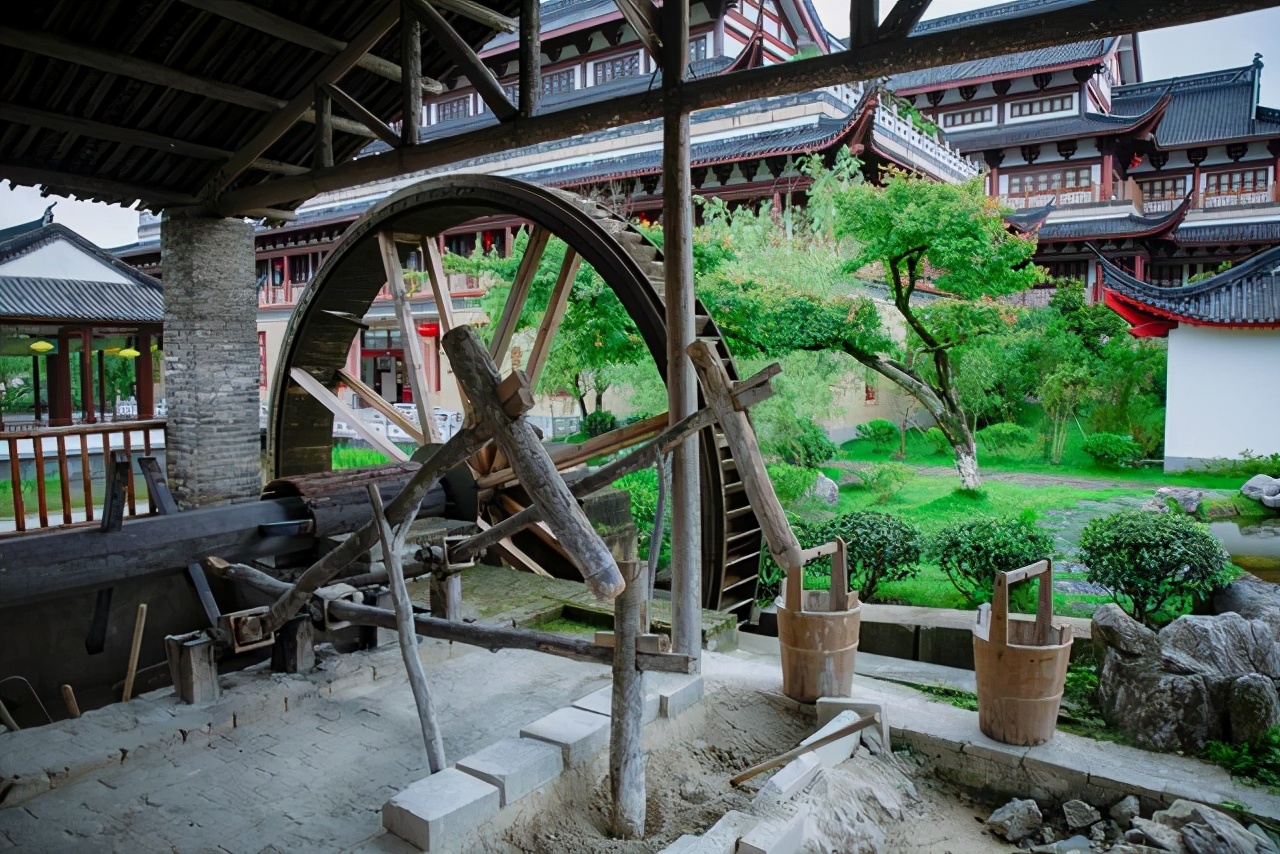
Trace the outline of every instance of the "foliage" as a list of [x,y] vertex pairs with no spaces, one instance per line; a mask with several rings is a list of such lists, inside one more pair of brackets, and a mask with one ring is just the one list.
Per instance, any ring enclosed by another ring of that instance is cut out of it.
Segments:
[[1203,281],[1226,271],[1232,268],[1234,262],[1228,261],[1224,261],[1214,269],[1200,272],[1189,277],[1188,284],[1194,284]]
[[[651,467],[625,476],[614,482],[614,488],[626,491],[630,494],[632,515],[638,532],[638,556],[640,560],[647,561],[649,557],[658,497],[658,477],[656,469]],[[663,540],[659,547],[659,567],[669,566],[670,560],[670,524],[663,524]],[[670,503],[669,497],[663,512],[668,523],[670,519]]]
[[379,452],[368,448],[354,447],[342,445],[336,445],[331,449],[332,470],[340,470],[365,467],[385,464],[387,460],[386,456]]
[[779,456],[788,464],[811,469],[815,469],[835,456],[837,449],[820,425],[811,419],[801,417],[793,419],[786,434],[773,437],[767,444],[768,449]]
[[1088,397],[1092,387],[1092,375],[1084,365],[1068,363],[1062,365],[1044,380],[1041,395],[1047,416],[1046,423],[1048,430],[1045,447],[1046,458],[1056,465],[1061,462],[1066,441],[1067,431],[1079,408]]
[[[912,578],[920,572],[919,564],[924,552],[925,538],[918,528],[902,520],[883,513],[863,511],[843,514],[825,521],[805,521],[794,524],[793,529],[802,547],[810,548],[832,542],[838,537],[845,541],[850,588],[859,592],[862,601],[872,601],[881,582],[894,582]],[[762,567],[762,581],[774,590],[781,577],[781,569],[767,556]],[[831,576],[831,559],[825,556],[805,566],[806,574]]]
[[991,601],[995,572],[1013,570],[1051,556],[1054,550],[1052,537],[1034,523],[1034,514],[1024,514],[1020,517],[981,518],[950,525],[938,533],[931,545],[931,555],[965,598],[974,604]]
[[785,463],[769,463],[766,469],[779,501],[784,505],[796,504],[812,491],[819,473],[815,470]]
[[1233,777],[1238,777],[1267,787],[1274,792],[1280,789],[1280,727],[1270,727],[1260,738],[1257,744],[1234,744],[1212,741],[1205,743],[1204,758],[1226,768]]
[[1239,459],[1217,458],[1210,461],[1204,468],[1208,473],[1220,476],[1246,478],[1261,474],[1275,477],[1280,476],[1280,453],[1261,455],[1254,454],[1251,450],[1245,449],[1241,454]]
[[1095,433],[1085,438],[1083,449],[1098,465],[1106,467],[1130,467],[1142,458],[1144,450],[1129,436],[1110,433]]
[[618,419],[613,413],[606,410],[598,409],[588,413],[583,420],[583,429],[589,437],[597,437],[618,428]]
[[1002,454],[1010,450],[1032,446],[1036,441],[1036,435],[1030,430],[1017,424],[1006,422],[1001,422],[989,426],[978,431],[976,435],[977,441],[993,454]]
[[938,427],[930,427],[924,434],[925,439],[929,442],[935,453],[940,456],[949,454],[951,450],[950,440],[946,436]]
[[882,504],[887,503],[899,494],[902,489],[914,476],[914,472],[908,466],[895,462],[876,463],[859,470],[858,474],[864,486],[876,496],[877,503]]
[[961,709],[972,711],[978,711],[978,702],[976,693],[948,686],[920,684],[911,686],[917,690],[937,700]]
[[1155,613],[1172,598],[1203,597],[1231,579],[1229,558],[1222,545],[1205,527],[1185,515],[1152,513],[1143,511],[1123,511],[1088,522],[1081,535],[1078,554],[1080,562],[1088,566],[1088,581],[1112,589],[1115,601],[1138,621],[1151,624]]
[[897,425],[890,421],[882,419],[876,419],[857,426],[856,435],[858,439],[870,441],[876,450],[883,451],[899,439],[899,429]]

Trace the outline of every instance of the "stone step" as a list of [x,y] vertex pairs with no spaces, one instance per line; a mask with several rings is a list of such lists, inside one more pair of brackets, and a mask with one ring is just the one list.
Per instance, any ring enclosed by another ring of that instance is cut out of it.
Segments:
[[578,708],[566,707],[557,710],[526,726],[520,730],[520,737],[539,740],[559,746],[562,750],[564,763],[569,766],[577,765],[588,760],[607,745],[609,737],[610,722],[608,717]]
[[500,794],[500,806],[504,807],[556,778],[564,768],[564,756],[561,746],[532,738],[505,738],[455,763],[457,769],[495,786]]
[[496,815],[500,807],[500,795],[497,787],[454,768],[448,768],[412,784],[384,804],[382,811],[383,825],[388,831],[425,851],[438,851],[458,847],[459,841],[476,830]]
[[796,854],[802,845],[810,810],[807,805],[801,805],[790,818],[773,818],[764,820],[743,835],[738,844],[736,854]]

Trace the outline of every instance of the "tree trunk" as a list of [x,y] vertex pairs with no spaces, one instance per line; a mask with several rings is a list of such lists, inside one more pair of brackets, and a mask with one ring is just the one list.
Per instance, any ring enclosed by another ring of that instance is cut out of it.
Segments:
[[579,405],[582,418],[585,420],[588,415],[588,411],[584,394],[577,394],[576,398]]
[[956,466],[962,481],[962,488],[969,490],[976,490],[981,488],[981,480],[979,476],[976,454],[972,449],[966,449],[961,446],[954,447],[956,458]]
[[595,411],[602,411],[603,407],[603,391],[595,391]]

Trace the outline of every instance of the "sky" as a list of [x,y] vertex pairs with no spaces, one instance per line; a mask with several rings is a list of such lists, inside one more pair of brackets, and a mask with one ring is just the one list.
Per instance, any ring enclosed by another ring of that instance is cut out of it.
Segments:
[[[1257,52],[1276,63],[1262,74],[1261,104],[1280,108],[1280,9],[1272,9],[1227,18],[1143,33],[1138,41],[1144,79],[1157,79],[1247,65]],[[59,199],[54,218],[106,249],[135,241],[138,213],[118,206]],[[11,188],[8,182],[0,182],[0,228],[36,219],[55,197],[43,198],[35,188]],[[849,0],[813,0],[827,28],[837,36],[847,36]],[[995,5],[991,0],[934,0],[925,18],[937,17]],[[886,16],[892,7],[892,0],[881,0],[881,9]]]

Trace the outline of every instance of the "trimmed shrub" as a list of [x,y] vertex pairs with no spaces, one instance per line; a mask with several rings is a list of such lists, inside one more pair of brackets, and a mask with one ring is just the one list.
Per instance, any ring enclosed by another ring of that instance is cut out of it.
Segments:
[[1032,430],[1010,422],[1001,422],[987,427],[977,431],[975,438],[986,450],[994,454],[1003,454],[1009,451],[1032,446],[1037,442],[1037,436]]
[[1085,439],[1083,449],[1098,465],[1111,468],[1132,466],[1143,457],[1143,449],[1130,436],[1110,433],[1094,433]]
[[930,553],[962,595],[975,604],[991,601],[995,573],[1019,568],[1051,556],[1054,550],[1052,537],[1036,525],[1032,514],[1024,514],[1021,518],[1005,517],[981,518],[948,526],[938,533],[931,544]]
[[895,462],[871,465],[857,472],[864,486],[876,495],[878,503],[884,504],[896,497],[906,483],[914,477],[914,473],[908,466]]
[[924,434],[925,439],[930,443],[937,455],[951,455],[954,451],[951,443],[941,429],[935,426],[928,429]]
[[774,450],[785,463],[807,469],[816,469],[835,456],[837,449],[821,426],[810,418],[797,418],[783,440],[776,444]]
[[884,450],[899,440],[899,429],[897,425],[890,421],[882,419],[877,419],[857,426],[856,431],[857,438],[870,441],[876,450]]
[[597,410],[589,413],[583,420],[583,431],[590,437],[597,437],[618,428],[618,419],[614,414],[606,410]]
[[1142,511],[1124,511],[1088,522],[1081,535],[1078,558],[1088,569],[1088,581],[1112,589],[1114,600],[1136,620],[1152,626],[1155,614],[1166,604],[1189,597],[1203,597],[1230,581],[1233,575],[1229,558],[1220,541],[1210,534],[1208,528],[1181,514],[1161,514]]
[[803,468],[785,463],[769,463],[766,469],[779,501],[785,505],[797,503],[811,491],[817,480],[818,472],[812,469]]
[[[883,513],[861,511],[842,515],[823,522],[799,523],[792,526],[802,547],[809,548],[831,542],[838,536],[846,541],[851,588],[858,591],[862,601],[869,601],[874,597],[879,584],[886,581],[898,581],[915,576],[919,571],[919,563],[924,553],[925,539],[919,529],[905,521]],[[760,571],[763,586],[775,591],[780,590],[781,569],[767,556]],[[816,560],[806,566],[806,573],[831,575],[831,560],[827,557]]]

